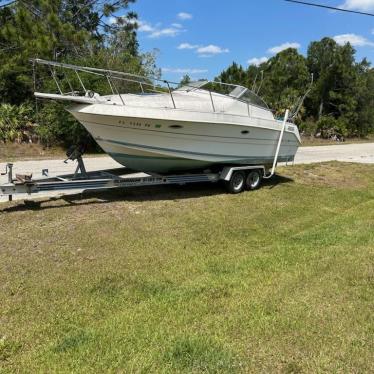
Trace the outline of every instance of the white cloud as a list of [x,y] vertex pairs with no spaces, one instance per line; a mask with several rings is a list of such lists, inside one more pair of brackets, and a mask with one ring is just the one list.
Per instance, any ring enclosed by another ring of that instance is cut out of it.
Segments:
[[151,38],[158,38],[164,36],[174,37],[181,33],[182,31],[184,31],[179,28],[171,27],[167,27],[169,28],[158,29],[154,30],[149,36]]
[[148,23],[149,22],[139,20],[138,22],[137,20],[138,27],[138,31],[141,32],[153,32],[157,29],[155,27]]
[[205,46],[201,46],[196,49],[196,51],[200,57],[209,57],[220,54],[229,52],[229,49],[218,46],[212,44]]
[[251,65],[259,66],[259,65],[268,61],[268,58],[266,57],[261,57],[259,58],[253,58],[248,60],[247,62],[250,66]]
[[341,34],[343,35],[338,35],[332,38],[340,45],[344,45],[348,43],[349,43],[353,46],[361,47],[368,46],[374,46],[374,42],[371,41],[362,36],[354,34]]
[[[268,49],[267,53],[271,55],[277,54],[285,50],[291,48],[298,49],[302,46],[299,43],[295,42],[286,42],[282,44]],[[264,56],[257,58],[257,57],[249,59],[247,62],[249,65],[253,65],[258,66],[263,63],[267,62],[269,59],[269,57]]]
[[207,69],[203,69],[187,68],[171,68],[165,67],[160,70],[165,73],[187,74],[196,74],[207,73],[208,71]]
[[177,14],[177,17],[182,20],[188,20],[193,18],[192,14],[185,12],[181,12]]
[[212,57],[212,56],[224,53],[228,53],[229,49],[218,46],[211,44],[205,46],[203,45],[196,45],[188,43],[182,43],[176,48],[182,50],[186,49],[195,50],[195,51],[199,56],[200,57]]
[[291,48],[298,49],[302,46],[300,44],[296,42],[290,43],[289,41],[278,46],[273,47],[269,49],[268,50],[267,52],[271,54],[276,54],[282,52],[282,51]]
[[170,37],[174,37],[180,34],[181,33],[186,31],[183,27],[183,26],[179,24],[175,24],[175,23],[168,27],[160,27],[163,26],[159,23],[158,23],[154,25],[146,21],[145,21],[140,20],[136,21],[138,25],[138,31],[141,32],[147,33],[149,38]]
[[345,9],[352,10],[362,11],[365,12],[374,11],[374,0],[346,0],[340,7]]
[[181,50],[186,49],[196,49],[200,47],[199,45],[193,45],[189,43],[182,43],[176,48]]

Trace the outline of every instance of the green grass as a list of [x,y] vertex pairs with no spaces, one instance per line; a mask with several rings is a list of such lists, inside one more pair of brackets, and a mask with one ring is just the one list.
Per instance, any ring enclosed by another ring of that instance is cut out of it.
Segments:
[[18,202],[0,205],[0,225],[2,232],[0,244],[0,372],[137,372],[187,373],[280,372],[284,373],[319,372],[374,372],[374,166],[332,163],[280,168],[281,178],[257,191],[234,195],[224,194],[218,186],[208,185],[147,189],[87,195],[82,198],[49,200],[27,207]]

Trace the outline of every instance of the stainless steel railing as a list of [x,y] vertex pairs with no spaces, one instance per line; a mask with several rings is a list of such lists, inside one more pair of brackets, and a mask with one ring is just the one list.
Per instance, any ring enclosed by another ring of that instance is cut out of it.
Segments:
[[[143,94],[147,92],[168,93],[170,96],[172,108],[177,109],[177,107],[173,92],[172,86],[179,87],[179,83],[155,77],[146,77],[139,75],[106,69],[87,67],[53,61],[49,61],[41,59],[32,59],[33,64],[43,65],[48,66],[52,77],[56,85],[60,95],[71,95],[75,96],[79,95],[79,91],[75,91],[71,82],[66,74],[64,76],[69,86],[70,92],[66,93],[63,92],[63,85],[56,73],[56,69],[69,70],[73,71],[85,95],[90,97],[94,93],[87,89],[80,74],[78,73],[86,73],[104,77],[108,84],[109,88],[113,95],[118,95],[121,101],[122,105],[126,105],[124,98],[117,86],[116,81],[120,81],[139,85],[140,90]],[[211,104],[212,111],[217,112],[217,104],[214,100],[214,94],[221,93],[211,88],[220,87],[226,88],[228,92],[237,92],[242,93],[249,92],[255,95],[255,93],[241,86],[222,82],[210,81],[204,81],[199,84],[187,84],[183,86],[189,92],[197,90],[201,93],[206,93]],[[248,116],[251,116],[250,106],[257,106],[257,105],[230,94],[224,93],[223,94],[228,98],[240,101],[247,105],[248,112]]]

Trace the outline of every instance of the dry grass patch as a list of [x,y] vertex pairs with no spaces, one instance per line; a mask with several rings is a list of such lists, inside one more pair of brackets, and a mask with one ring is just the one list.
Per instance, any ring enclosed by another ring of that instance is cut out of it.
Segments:
[[65,151],[61,148],[57,147],[47,148],[44,147],[39,144],[24,144],[9,143],[5,144],[0,144],[0,161],[4,162],[20,160],[28,160],[57,158],[61,158],[65,157]]
[[316,146],[331,145],[350,144],[367,143],[374,142],[374,135],[368,135],[367,137],[363,138],[347,138],[345,142],[339,142],[332,140],[328,139],[324,139],[312,137],[302,136],[302,146]]
[[302,184],[311,186],[326,187],[331,187],[341,189],[364,189],[373,186],[373,179],[370,174],[373,166],[365,164],[349,163],[343,164],[339,162],[324,162],[305,165],[296,165],[292,167],[284,167],[278,169],[278,173],[283,176],[291,178],[298,184]]
[[[34,144],[0,143],[0,162],[11,162],[25,160],[32,160],[55,159],[62,159],[66,158],[66,149],[62,147],[56,146],[47,148],[39,144]],[[93,156],[97,157],[106,154],[102,153],[95,153],[93,154],[85,154],[85,158]]]

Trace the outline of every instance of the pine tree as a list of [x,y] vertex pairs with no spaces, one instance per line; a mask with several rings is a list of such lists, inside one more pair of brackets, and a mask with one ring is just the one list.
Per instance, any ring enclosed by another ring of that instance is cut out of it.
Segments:
[[0,43],[6,47],[0,50],[0,102],[8,102],[14,104],[19,104],[32,97],[33,86],[32,77],[32,68],[29,58],[40,58],[60,61],[77,60],[91,56],[95,56],[99,51],[116,45],[116,48],[126,52],[128,56],[135,56],[137,52],[136,27],[136,14],[130,11],[124,17],[117,17],[116,22],[108,22],[113,18],[113,14],[121,9],[125,9],[136,0],[109,0],[105,1],[95,0],[31,0],[29,1],[18,1],[0,10],[0,19],[4,22],[0,23]]

